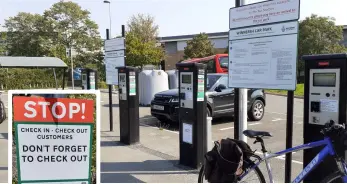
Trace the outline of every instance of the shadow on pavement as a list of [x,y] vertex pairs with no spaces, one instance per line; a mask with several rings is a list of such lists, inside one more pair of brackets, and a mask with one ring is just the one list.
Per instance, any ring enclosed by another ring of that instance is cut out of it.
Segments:
[[[119,104],[112,104],[112,107],[119,107]],[[107,104],[104,104],[103,107],[109,107],[111,105]]]
[[111,141],[101,141],[100,144],[101,147],[106,147],[121,146],[128,146],[118,141],[114,141],[110,140]]
[[4,139],[8,140],[8,133],[0,133],[2,137],[0,137],[0,139]]
[[140,183],[144,182],[132,176],[133,175],[154,175],[152,176],[159,175],[166,174],[164,175],[177,174],[192,174],[192,171],[188,171],[182,170],[172,164],[172,160],[145,160],[147,161],[139,162],[101,162],[101,182],[104,183]]
[[[100,182],[103,183],[146,183],[134,177],[130,174],[124,173],[102,173],[101,171],[100,176],[101,174]],[[115,177],[116,179],[116,180],[114,179]]]

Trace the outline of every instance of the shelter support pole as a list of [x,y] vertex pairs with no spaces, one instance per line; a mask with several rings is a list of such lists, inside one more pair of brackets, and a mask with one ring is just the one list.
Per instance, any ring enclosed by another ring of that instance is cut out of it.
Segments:
[[57,91],[59,87],[58,86],[57,78],[55,70],[55,68],[53,68],[53,69],[54,76],[56,89]]
[[65,85],[65,79],[66,69],[64,67],[63,72],[63,77],[62,88],[64,91]]

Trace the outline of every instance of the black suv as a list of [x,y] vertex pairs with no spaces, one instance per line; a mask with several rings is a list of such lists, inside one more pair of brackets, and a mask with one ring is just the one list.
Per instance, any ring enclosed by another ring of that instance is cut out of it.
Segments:
[[[207,98],[207,110],[208,116],[213,117],[217,117],[228,116],[233,115],[234,111],[234,88],[228,88],[228,74],[217,74],[207,74],[207,90],[206,94]],[[178,97],[178,89],[173,89],[165,91],[155,94],[154,98],[151,102],[151,115],[164,122],[168,120],[170,121],[177,122],[178,120],[178,110],[179,106]],[[248,89],[248,116],[250,120],[254,121],[258,121],[262,119],[264,115],[265,111],[265,95],[264,90],[258,89]]]

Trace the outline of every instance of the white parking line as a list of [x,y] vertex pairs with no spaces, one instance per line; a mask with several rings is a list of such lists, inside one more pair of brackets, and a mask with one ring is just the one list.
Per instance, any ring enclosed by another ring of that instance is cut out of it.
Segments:
[[271,121],[273,122],[286,120],[281,118],[280,118],[276,118]]
[[[228,127],[226,128],[218,129],[222,131],[230,129],[234,129],[234,127]],[[251,126],[261,124],[261,122],[256,123],[248,124],[248,126]]]
[[[272,112],[265,112],[268,113],[276,114],[283,115],[288,115],[286,113]],[[303,116],[292,115],[295,117],[299,118],[303,118]]]

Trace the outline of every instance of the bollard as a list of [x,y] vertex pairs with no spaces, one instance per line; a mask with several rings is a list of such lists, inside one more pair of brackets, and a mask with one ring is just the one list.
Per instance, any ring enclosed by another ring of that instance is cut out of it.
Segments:
[[207,122],[206,120],[207,124],[206,132],[207,142],[206,140],[207,144],[207,151],[208,151],[212,150],[213,146],[212,133],[212,119],[214,118],[210,117],[207,117]]

